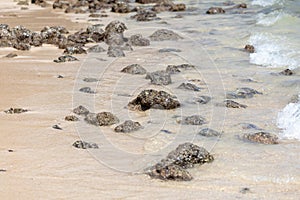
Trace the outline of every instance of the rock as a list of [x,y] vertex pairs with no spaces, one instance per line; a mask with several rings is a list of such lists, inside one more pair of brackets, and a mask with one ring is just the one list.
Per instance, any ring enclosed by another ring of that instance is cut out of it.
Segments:
[[156,5],[153,6],[152,10],[156,12],[172,11],[173,12],[182,11],[186,10],[186,8],[185,4],[182,3],[178,4],[173,3],[171,0],[161,0],[157,2]]
[[231,92],[227,92],[226,97],[226,98],[230,99],[245,98],[251,98],[255,96],[253,95],[259,94],[261,95],[262,93],[256,90],[251,88],[244,87],[242,88],[237,88],[236,91]]
[[166,72],[173,74],[175,74],[181,72],[182,69],[187,70],[196,68],[194,67],[196,66],[189,64],[181,64],[179,65],[168,65],[166,69]]
[[66,116],[65,119],[67,121],[79,121],[79,118],[73,115],[68,115],[70,116]]
[[245,3],[240,3],[242,4],[238,4],[233,7],[234,8],[238,8],[236,9],[243,8],[247,8],[247,4]]
[[58,57],[58,59],[56,60],[53,61],[57,63],[66,62],[79,61],[77,58],[69,55],[66,55]]
[[207,137],[217,137],[221,136],[221,133],[212,129],[208,128],[203,128],[205,129],[200,130],[199,135],[201,135]]
[[185,181],[189,181],[193,179],[193,178],[190,173],[181,167],[177,165],[171,164],[162,163],[158,163],[149,169],[147,173],[150,177],[163,180]]
[[185,169],[194,167],[194,165],[203,165],[201,164],[212,162],[214,159],[212,155],[210,155],[208,151],[202,147],[200,147],[191,143],[185,143],[180,145],[174,150],[169,153],[167,157],[160,162],[146,170],[146,173],[150,176],[154,178],[158,178],[164,180],[188,181],[192,180],[192,175],[191,177],[190,173]]
[[109,46],[108,51],[107,53],[109,57],[125,57],[125,52],[124,54],[123,50],[121,46]]
[[159,91],[151,89],[149,90],[145,90],[140,93],[137,97],[130,102],[129,101],[128,107],[129,109],[134,110],[145,111],[152,108],[153,109],[164,109],[168,110],[170,109],[174,109],[180,106],[180,102],[175,98],[177,97],[172,96],[168,93],[164,91]]
[[10,53],[5,56],[5,57],[9,58],[13,58],[19,56],[15,53]]
[[175,40],[184,39],[176,33],[170,30],[164,29],[160,29],[156,31],[151,35],[148,37],[153,41],[158,41],[171,40]]
[[82,92],[91,94],[95,94],[97,92],[93,91],[90,87],[82,87],[84,88],[80,88],[79,91]]
[[290,76],[294,74],[292,70],[288,69],[286,69],[279,73],[279,75],[281,75]]
[[142,128],[141,124],[139,122],[135,122],[131,120],[127,120],[122,124],[117,126],[117,128],[116,126],[114,130],[117,132],[129,133],[130,132],[136,131]]
[[84,78],[83,81],[88,82],[98,82],[99,80],[95,78]]
[[176,52],[181,52],[181,50],[180,49],[170,48],[162,48],[164,49],[159,49],[159,53],[163,53]]
[[230,100],[225,100],[224,103],[226,107],[231,108],[247,108],[247,105],[241,104],[237,102]]
[[183,83],[179,85],[178,88],[181,89],[190,90],[195,91],[199,91],[203,88],[201,88],[191,83]]
[[57,9],[65,9],[69,7],[70,5],[70,3],[66,0],[56,0],[53,4],[53,6],[52,4],[53,9],[59,8]]
[[200,96],[198,97],[192,98],[192,99],[187,101],[188,103],[195,104],[199,103],[200,104],[207,104],[210,100],[211,102],[211,97],[207,96]]
[[130,7],[128,3],[124,2],[115,2],[117,3],[113,4],[111,11],[111,12],[120,13],[127,13],[131,12],[132,9]]
[[85,54],[87,53],[85,49],[83,49],[81,45],[73,45],[75,46],[70,46],[66,47],[65,52],[64,50],[64,54],[70,55],[75,54]]
[[220,14],[225,13],[225,10],[219,7],[211,7],[211,9],[210,7],[206,13],[207,14]]
[[135,0],[136,3],[145,4],[156,3],[160,1],[161,0]]
[[177,120],[177,122],[183,125],[202,125],[207,123],[205,118],[199,115],[194,115],[190,116],[182,117],[181,120]]
[[174,12],[185,11],[186,9],[186,5],[182,3],[178,4],[176,4],[172,5],[170,9],[168,10]]
[[58,125],[53,125],[52,127],[53,129],[62,130],[62,128]]
[[244,187],[246,188],[242,188],[240,191],[240,193],[245,194],[251,192],[250,188]]
[[145,38],[142,38],[144,37],[140,34],[135,34],[137,35],[132,35],[129,39],[129,43],[133,46],[149,46],[150,44],[150,40]]
[[33,32],[31,35],[31,38],[30,45],[33,46],[37,47],[42,46],[43,39],[40,33]]
[[81,105],[73,109],[73,113],[74,113],[78,115],[87,115],[89,112],[89,110],[83,106]]
[[145,69],[141,66],[138,64],[132,64],[122,69],[121,72],[132,74],[138,74],[142,75],[147,73],[146,69]]
[[72,146],[77,147],[75,148],[85,149],[92,148],[97,149],[100,147],[95,143],[90,143],[83,141],[78,141],[80,140],[76,141],[75,141]]
[[0,169],[0,172],[6,172],[8,170],[2,169]]
[[29,44],[16,42],[16,43],[13,44],[13,48],[18,49],[16,50],[27,51],[31,49],[29,48],[31,48]]
[[261,131],[263,132],[259,132],[252,134],[245,134],[244,133],[243,138],[252,142],[260,143],[265,144],[278,144],[278,138],[275,134],[267,133],[269,132],[265,132]]
[[10,109],[3,111],[7,114],[18,114],[26,112],[28,112],[28,110],[27,109],[19,108],[10,108]]
[[102,47],[100,45],[96,45],[94,46],[93,46],[89,48],[88,48],[87,52],[92,53],[99,53],[107,51]]
[[125,24],[117,20],[111,22],[106,26],[104,36],[104,41],[109,45],[122,45],[125,41],[125,39],[123,33],[127,28]]
[[119,120],[116,116],[109,112],[101,112],[101,113],[94,114],[96,113],[90,113],[86,116],[85,121],[89,123],[90,124],[98,126],[109,126],[115,124],[119,122]]
[[245,51],[250,53],[254,53],[255,51],[255,49],[253,45],[251,45],[247,44],[244,48]]
[[136,15],[131,16],[131,19],[136,19],[138,21],[150,21],[160,19],[156,17],[158,16],[157,15],[156,12],[155,12],[151,10],[139,9],[141,10],[138,10]]
[[151,83],[151,84],[158,85],[167,85],[172,83],[171,77],[169,73],[165,71],[161,70],[162,71],[157,71],[149,73],[147,73],[146,78],[146,79],[150,79]]
[[251,129],[258,130],[262,130],[262,129],[253,124],[249,123],[241,123],[239,124],[242,128],[243,129]]

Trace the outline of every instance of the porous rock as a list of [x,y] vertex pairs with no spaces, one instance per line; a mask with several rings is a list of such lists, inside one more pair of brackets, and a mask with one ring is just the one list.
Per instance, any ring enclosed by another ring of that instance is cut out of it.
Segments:
[[121,124],[114,128],[116,129],[113,129],[117,132],[120,132],[127,133],[139,130],[141,128],[142,128],[141,124],[139,122],[135,122],[131,120],[127,120],[122,124]]
[[85,149],[92,148],[97,149],[100,147],[95,143],[91,143],[79,140],[77,141],[75,141],[72,146],[76,147],[75,148]]
[[167,85],[172,83],[171,77],[169,73],[163,70],[159,70],[161,71],[150,72],[152,73],[147,73],[146,78],[146,79],[150,79],[151,83],[151,84],[158,85]]
[[267,132],[261,131],[262,132],[258,132],[253,134],[245,134],[244,133],[243,138],[249,141],[258,143],[267,144],[278,144],[278,137],[274,134],[272,134]]
[[121,72],[132,74],[140,74],[142,75],[147,73],[146,69],[144,69],[141,65],[137,64],[133,64],[129,65],[122,69]]
[[177,122],[183,125],[202,125],[206,123],[207,123],[206,119],[203,117],[199,115],[193,115],[189,116],[184,116],[179,120],[177,120]]
[[170,30],[166,29],[160,29],[156,31],[151,35],[148,37],[153,41],[158,41],[171,40],[175,40],[184,39],[181,36],[174,32]]
[[79,105],[79,106],[73,109],[73,113],[77,114],[78,115],[87,115],[89,112],[89,110],[83,106],[81,105]]

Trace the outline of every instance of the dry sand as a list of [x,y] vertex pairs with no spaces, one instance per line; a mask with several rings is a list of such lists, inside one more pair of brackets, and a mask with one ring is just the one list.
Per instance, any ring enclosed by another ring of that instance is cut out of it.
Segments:
[[[118,102],[118,98],[110,93],[110,85],[116,86],[115,94],[121,93],[136,95],[143,87],[147,87],[146,81],[136,82],[142,87],[138,88],[117,87],[130,82],[130,78],[126,77],[119,78],[117,72],[124,66],[133,62],[143,61],[149,65],[165,65],[171,59],[179,63],[184,61],[177,57],[161,57],[150,47],[138,52],[135,51],[124,58],[116,60],[103,56],[106,61],[100,61],[91,55],[77,56],[81,62],[56,64],[52,60],[61,55],[62,51],[51,45],[45,45],[24,52],[9,48],[0,48],[0,87],[0,111],[6,110],[11,107],[20,107],[28,109],[29,113],[10,115],[0,112],[0,170],[5,168],[6,172],[0,172],[0,199],[295,199],[299,193],[299,179],[296,169],[290,172],[290,176],[279,176],[279,180],[270,178],[279,171],[275,166],[285,157],[284,153],[269,153],[277,148],[275,146],[255,149],[249,143],[241,152],[239,148],[243,142],[238,142],[239,146],[233,146],[236,142],[227,139],[228,144],[220,144],[214,154],[218,157],[212,165],[205,165],[191,171],[195,179],[190,182],[165,182],[158,180],[152,180],[147,175],[121,172],[114,164],[121,165],[127,159],[121,156],[115,157],[121,160],[111,164],[96,159],[97,155],[92,151],[81,150],[72,147],[72,143],[79,139],[79,135],[83,129],[88,133],[95,131],[95,127],[82,127],[71,122],[64,121],[64,117],[71,113],[72,108],[85,98],[91,98],[90,109],[95,111],[120,109],[128,99]],[[22,10],[11,1],[1,0],[1,23],[5,23],[11,26],[22,25],[32,30],[40,30],[47,25],[62,25],[72,32],[88,26],[84,21],[76,23],[75,18],[85,19],[87,15],[65,15],[49,8],[41,8],[31,4],[28,10]],[[160,148],[167,143],[167,139],[174,140],[173,136],[159,136],[153,140],[139,142],[137,138],[132,141],[125,137],[119,135],[109,136],[111,129],[101,129],[108,140],[129,152],[142,153],[151,152],[156,146]],[[87,76],[93,77],[97,72],[96,79],[105,70],[100,82],[97,86],[97,95],[93,98],[77,95],[77,91],[83,83],[78,81]],[[127,113],[120,111],[121,120],[125,120],[127,115],[145,122],[150,119],[141,114]],[[249,169],[250,163],[242,156],[249,151],[253,151],[248,159],[257,161],[255,167]],[[18,53],[18,57],[12,59],[2,58],[10,52]],[[113,15],[99,23],[105,24],[120,15]],[[155,117],[163,115],[158,111],[153,111],[151,115],[155,123]],[[239,191],[244,187],[249,187],[251,192],[244,194]],[[55,124],[59,124],[64,130],[56,130],[51,127]],[[142,158],[136,157],[138,165],[130,164],[138,168]],[[271,172],[272,176],[261,176],[267,174],[273,166],[275,171]],[[166,113],[165,119],[177,113]],[[154,29],[150,29],[145,32],[148,36]],[[97,71],[94,65],[104,66]],[[104,145],[105,141],[97,140],[100,145]],[[167,128],[176,131],[176,127],[172,126]],[[58,79],[57,75],[64,75],[63,79]],[[194,78],[191,74],[184,78]],[[150,56],[157,58],[149,61]],[[290,163],[299,164],[295,160]],[[205,73],[209,74],[209,70],[204,70]],[[228,145],[233,148],[228,151]],[[210,142],[205,145],[212,146]],[[157,131],[155,126],[152,131]],[[116,156],[113,151],[111,156]],[[162,158],[159,154],[157,159]],[[268,162],[267,166],[263,159]],[[191,108],[187,112],[192,112]]]

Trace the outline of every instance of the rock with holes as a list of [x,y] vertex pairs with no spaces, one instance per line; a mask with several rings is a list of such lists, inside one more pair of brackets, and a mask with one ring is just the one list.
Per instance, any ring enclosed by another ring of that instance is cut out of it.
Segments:
[[177,98],[164,91],[159,91],[151,89],[149,90],[145,90],[140,93],[137,97],[130,102],[129,101],[128,107],[129,109],[134,110],[145,111],[152,108],[153,109],[163,109],[167,110],[174,109],[180,107],[180,103],[177,99]]
[[111,9],[111,12],[120,13],[128,13],[132,11],[132,10],[129,5],[128,3],[124,2],[117,2],[115,3],[114,3]]
[[26,112],[28,112],[28,110],[27,109],[19,108],[11,108],[9,109],[4,111],[5,113],[10,114],[18,114]]
[[129,39],[129,43],[133,46],[149,46],[150,44],[150,40],[146,38],[145,38],[140,34],[134,34],[136,35],[132,35]]
[[79,121],[79,118],[74,115],[69,115],[65,117],[65,120],[68,121]]
[[249,141],[258,143],[267,144],[278,144],[278,137],[274,134],[273,134],[266,132],[262,131],[260,132],[259,132],[251,134],[245,134],[243,135],[243,139],[245,139]]
[[59,63],[66,62],[79,61],[76,57],[69,55],[66,55],[58,57],[58,59],[56,60],[54,60],[54,62]]
[[87,52],[92,53],[99,53],[107,51],[102,47],[99,45],[95,45],[87,49]]
[[225,10],[223,8],[217,7],[212,7],[208,9],[206,13],[207,14],[221,14],[225,13]]
[[141,9],[136,12],[138,13],[132,16],[131,17],[131,18],[136,20],[139,21],[150,21],[160,19],[157,16],[156,12],[155,12],[151,10]]
[[114,46],[109,46],[108,51],[107,53],[109,57],[125,57],[125,54],[122,47],[121,46],[117,46],[118,45]]
[[119,122],[119,120],[116,116],[109,112],[101,112],[96,114],[94,113],[89,113],[84,120],[90,124],[98,126],[109,126],[115,124]]
[[77,141],[75,141],[72,146],[76,147],[75,148],[85,149],[92,148],[97,149],[100,147],[95,143],[91,143],[79,140]]
[[83,87],[78,90],[81,92],[82,92],[90,94],[95,94],[96,92],[89,87]]
[[184,39],[181,36],[174,32],[170,30],[166,29],[160,29],[156,31],[151,35],[148,37],[153,41],[158,41],[171,40],[175,40]]
[[123,34],[126,29],[127,31],[127,28],[125,24],[117,20],[111,22],[105,27],[104,40],[108,45],[120,45],[124,44],[125,40],[125,39]]
[[190,116],[183,116],[181,119],[177,120],[177,122],[183,125],[202,125],[207,123],[206,119],[203,117],[199,115],[192,115]]
[[65,54],[69,55],[76,54],[85,54],[87,53],[85,49],[80,45],[71,45],[73,46],[69,46],[65,48],[64,53]]
[[253,53],[255,52],[255,47],[252,45],[246,44],[248,45],[245,45],[244,49],[246,52]]
[[131,120],[127,120],[122,124],[121,124],[114,128],[116,129],[113,129],[117,132],[129,133],[135,131],[136,131],[142,128],[141,124],[139,122],[135,122]]
[[209,137],[217,137],[221,136],[221,133],[215,130],[208,128],[203,128],[203,130],[202,128],[198,134],[202,136]]
[[129,65],[121,70],[121,72],[127,73],[130,74],[138,74],[143,75],[147,73],[146,69],[141,66],[142,65],[136,64],[132,64],[130,65]]

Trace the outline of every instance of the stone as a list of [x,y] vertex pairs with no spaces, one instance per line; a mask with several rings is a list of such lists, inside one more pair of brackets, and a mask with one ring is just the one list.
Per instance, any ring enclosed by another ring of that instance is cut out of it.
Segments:
[[70,3],[66,0],[56,0],[53,4],[53,6],[52,4],[53,9],[58,9],[56,8],[61,9],[65,9],[69,7],[70,5]]
[[100,79],[92,78],[84,78],[83,81],[88,82],[98,82],[99,80]]
[[201,132],[197,133],[202,136],[209,137],[220,137],[221,135],[221,133],[215,130],[209,128],[205,128],[199,131]]
[[162,48],[164,49],[159,49],[159,53],[163,53],[176,52],[181,52],[181,50],[180,49],[170,48]]
[[206,104],[211,101],[211,97],[207,96],[198,96],[200,97],[195,97],[193,98],[188,100],[187,102],[193,104],[199,104],[197,103],[202,104]]
[[263,144],[278,144],[278,138],[275,134],[267,133],[269,132],[260,131],[262,132],[258,132],[253,134],[245,134],[243,135],[243,139],[245,139],[249,141]]
[[181,89],[189,90],[196,91],[201,91],[202,88],[199,87],[191,83],[183,83],[179,85],[178,88]]
[[90,94],[95,94],[96,92],[89,87],[82,87],[84,88],[80,88],[79,91],[82,92]]
[[286,69],[282,71],[278,74],[281,75],[290,76],[294,74],[292,70],[288,69]]
[[193,115],[189,116],[184,116],[180,119],[182,120],[177,120],[178,123],[184,125],[202,125],[207,123],[206,119],[203,117],[199,115]]
[[247,105],[241,104],[237,102],[230,100],[225,100],[224,103],[226,107],[231,108],[247,108]]
[[122,45],[125,41],[124,35],[123,34],[126,29],[127,31],[127,28],[125,24],[117,20],[111,22],[105,27],[104,40],[108,45]]
[[101,112],[96,114],[94,113],[89,113],[84,120],[90,124],[98,126],[109,126],[114,124],[119,123],[119,119],[116,116],[109,112]]
[[72,146],[76,147],[75,148],[85,149],[92,148],[97,149],[100,147],[95,143],[91,143],[79,140],[77,141],[75,141]]
[[144,37],[140,34],[134,34],[136,35],[132,35],[129,39],[129,43],[133,46],[149,46],[150,44],[150,40],[146,38],[142,38]]
[[186,10],[186,8],[185,4],[182,3],[178,4],[173,3],[171,0],[161,0],[155,3],[157,4],[153,6],[152,10],[156,12],[172,11],[173,12],[182,11]]
[[107,53],[109,57],[125,57],[125,54],[121,46],[109,46],[108,51]]
[[3,111],[7,114],[18,114],[26,112],[28,112],[28,110],[27,109],[19,108],[10,108],[10,109]]
[[208,9],[206,13],[207,14],[221,14],[225,13],[225,10],[219,7],[212,7]]
[[181,167],[177,165],[174,164],[158,163],[157,164],[150,168],[147,173],[150,177],[163,180],[185,181],[189,181],[193,179],[192,175],[187,171]]
[[180,107],[180,103],[175,97],[164,91],[159,91],[151,89],[149,90],[145,90],[140,93],[137,97],[130,102],[129,101],[128,107],[129,109],[134,110],[145,111],[152,108],[153,109],[164,109],[168,110],[173,109]]
[[93,46],[87,49],[87,52],[92,53],[99,53],[107,51],[102,47],[100,45],[96,45],[94,46]]
[[188,64],[182,64],[178,65],[168,65],[166,69],[166,72],[168,72],[172,74],[175,74],[181,72],[181,70],[184,70],[182,69],[187,70],[194,69],[195,67],[194,65]]
[[77,58],[69,55],[66,55],[58,57],[58,59],[56,60],[54,60],[54,62],[59,63],[66,62],[79,61]]
[[183,37],[182,37],[176,33],[170,30],[166,29],[160,29],[156,31],[151,35],[148,37],[153,41],[157,41],[172,40],[176,40],[183,39]]
[[130,74],[138,74],[143,75],[147,73],[146,69],[145,69],[141,66],[138,64],[132,64],[130,65],[129,65],[121,70],[121,72],[127,73]]
[[83,106],[81,105],[73,109],[73,113],[77,114],[78,115],[82,115],[87,116],[85,115],[89,114],[89,110]]
[[150,21],[160,19],[157,16],[156,12],[155,12],[151,10],[141,9],[136,12],[138,13],[132,16],[131,15],[131,19],[134,19],[138,21]]
[[247,44],[244,48],[245,51],[250,53],[254,53],[255,51],[255,47],[252,45]]
[[247,130],[251,129],[256,130],[262,130],[262,129],[253,124],[249,123],[241,123],[238,125],[240,125],[242,129],[247,129]]
[[117,128],[116,126],[114,130],[117,132],[129,133],[135,131],[136,131],[142,128],[141,124],[139,122],[135,122],[131,120],[127,120],[122,124],[117,126]]
[[255,96],[253,95],[260,94],[260,95],[264,94],[256,90],[251,88],[244,87],[242,88],[237,88],[236,91],[231,92],[227,92],[226,94],[226,98],[230,99],[247,98],[251,98]]
[[69,115],[65,117],[65,120],[68,121],[79,121],[79,118],[74,115]]
[[13,44],[13,48],[18,49],[16,50],[27,51],[31,49],[29,48],[31,48],[29,44],[24,43],[20,42],[21,43],[17,42]]
[[80,45],[73,45],[75,46],[70,46],[66,47],[65,51],[64,49],[64,54],[70,55],[75,54],[85,54],[87,53],[85,49],[81,47],[83,46]]
[[124,2],[117,2],[114,4],[113,5],[111,9],[111,12],[120,13],[127,13],[131,12],[132,9],[130,7],[128,3]]
[[149,73],[147,73],[146,78],[146,79],[150,79],[151,83],[151,84],[158,85],[167,85],[172,83],[171,77],[169,73],[165,71],[161,70],[162,71],[157,71]]
[[53,129],[62,130],[62,128],[58,125],[53,125],[52,127]]

